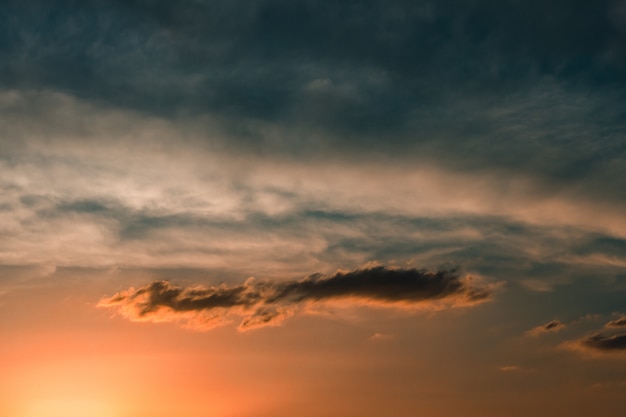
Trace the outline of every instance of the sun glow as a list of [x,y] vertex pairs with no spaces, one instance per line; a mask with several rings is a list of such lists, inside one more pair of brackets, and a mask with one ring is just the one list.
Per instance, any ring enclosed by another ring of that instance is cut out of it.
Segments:
[[24,406],[24,410],[17,416],[22,417],[39,417],[43,416],[50,417],[83,417],[87,416],[94,417],[108,417],[120,415],[120,410],[103,400],[92,398],[82,398],[62,397],[58,398],[42,398],[33,400]]

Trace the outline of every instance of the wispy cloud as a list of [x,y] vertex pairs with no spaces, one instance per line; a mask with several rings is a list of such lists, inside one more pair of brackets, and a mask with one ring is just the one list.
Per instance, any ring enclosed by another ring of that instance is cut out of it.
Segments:
[[559,320],[553,320],[545,324],[535,327],[526,332],[526,335],[534,337],[537,337],[541,335],[546,333],[559,331],[566,327],[564,323]]
[[[515,170],[505,171],[485,165],[481,170],[466,170],[427,154],[400,152],[393,159],[349,156],[332,151],[309,158],[287,157],[271,150],[260,157],[245,146],[233,150],[222,144],[231,137],[217,123],[168,120],[127,110],[113,109],[55,91],[0,91],[0,132],[3,139],[3,152],[0,156],[0,215],[3,237],[0,243],[0,263],[21,265],[169,267],[189,266],[210,269],[254,264],[257,271],[286,270],[280,277],[302,275],[311,270],[329,272],[336,264],[355,266],[372,259],[390,260],[419,255],[421,265],[437,266],[443,256],[431,256],[427,253],[452,253],[454,263],[463,263],[466,249],[470,259],[522,258],[532,261],[579,265],[580,257],[593,253],[615,260],[623,250],[626,227],[621,202],[590,198],[588,186],[577,181],[579,189],[558,187],[558,193],[552,192],[554,184]],[[555,288],[551,277],[527,276],[524,282],[531,289],[544,291]],[[264,132],[281,142],[290,127],[282,126]],[[614,235],[613,241],[602,246],[588,236]],[[245,276],[254,272],[237,270]]]
[[394,338],[393,334],[377,332],[370,336],[369,339],[371,341],[377,342],[388,341]]
[[622,316],[618,318],[613,320],[612,320],[605,324],[605,327],[610,328],[617,328],[626,327],[626,316]]
[[502,366],[498,369],[503,372],[518,372],[522,371],[522,367],[521,367],[517,365],[504,365],[506,366]]
[[238,329],[243,331],[259,327],[280,325],[285,319],[294,314],[306,310],[307,305],[338,300],[347,305],[358,305],[412,309],[438,310],[449,308],[473,306],[488,301],[492,294],[492,287],[475,285],[471,276],[462,277],[455,271],[430,272],[414,269],[395,269],[383,267],[375,267],[347,272],[338,272],[331,276],[313,275],[301,280],[283,281],[258,281],[251,279],[240,285],[224,285],[209,287],[179,287],[167,281],[156,281],[142,288],[131,288],[100,300],[98,306],[112,308],[131,320],[157,322],[174,321],[195,329],[207,329],[227,323],[234,316],[243,317]]

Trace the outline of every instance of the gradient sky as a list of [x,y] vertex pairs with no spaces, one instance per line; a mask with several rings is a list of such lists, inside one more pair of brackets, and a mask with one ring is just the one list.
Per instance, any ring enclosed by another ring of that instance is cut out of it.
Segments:
[[0,415],[10,417],[415,417],[615,416],[623,411],[626,388],[626,2],[597,0],[413,0],[409,1],[197,0],[6,0],[0,8]]

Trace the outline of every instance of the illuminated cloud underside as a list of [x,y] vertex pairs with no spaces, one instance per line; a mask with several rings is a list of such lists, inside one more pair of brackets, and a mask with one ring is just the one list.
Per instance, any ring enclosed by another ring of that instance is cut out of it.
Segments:
[[553,320],[545,324],[535,327],[530,330],[526,333],[528,336],[537,337],[543,334],[550,332],[554,332],[559,331],[567,326],[559,320]]
[[612,320],[605,324],[605,327],[610,328],[615,328],[626,327],[626,316],[622,316],[614,320]]
[[455,271],[427,272],[415,269],[394,269],[382,267],[376,267],[348,272],[338,272],[331,276],[312,275],[302,280],[282,281],[257,281],[250,279],[243,284],[230,286],[224,285],[209,287],[178,287],[166,281],[157,281],[138,289],[133,288],[102,299],[98,306],[113,308],[132,321],[176,322],[197,330],[205,330],[227,323],[233,315],[243,317],[238,329],[242,331],[260,327],[280,325],[285,319],[298,312],[306,312],[307,308],[315,304],[340,301],[345,305],[364,305],[395,308],[436,310],[477,305],[488,300],[492,294],[492,288],[487,286],[474,286],[471,277],[462,277]]
[[595,357],[604,357],[626,359],[626,333],[621,332],[617,333],[598,333],[576,340],[566,342],[561,346],[566,349],[578,352],[586,356]]
[[581,341],[581,342],[585,347],[602,351],[622,351],[626,353],[626,333],[620,333],[612,335],[596,334]]

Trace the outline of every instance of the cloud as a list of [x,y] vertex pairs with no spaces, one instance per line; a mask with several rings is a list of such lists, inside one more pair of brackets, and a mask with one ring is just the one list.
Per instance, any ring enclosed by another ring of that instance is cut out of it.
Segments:
[[621,333],[619,334],[610,335],[600,334],[596,334],[587,338],[582,340],[581,343],[585,346],[592,349],[607,351],[621,350],[626,351],[626,333]]
[[527,336],[537,337],[545,333],[559,331],[567,326],[559,320],[553,320],[545,324],[538,326],[526,332]]
[[[318,112],[330,107],[321,117],[328,124],[357,126],[361,120],[370,126],[404,120],[408,108],[438,89],[482,90],[482,94],[523,87],[521,82],[538,74],[557,78],[599,82],[596,72],[609,79],[623,80],[623,40],[618,31],[621,13],[608,13],[608,1],[578,2],[563,8],[559,1],[550,6],[542,2],[501,1],[497,4],[484,0],[472,2],[452,1],[369,0],[331,4],[325,2],[269,0],[251,2],[235,1],[187,1],[174,4],[166,1],[101,2],[85,0],[77,10],[68,0],[60,0],[50,7],[49,2],[32,0],[33,8],[11,7],[7,17],[0,17],[0,39],[5,60],[0,67],[4,82],[78,92],[83,96],[162,113],[182,106],[268,118],[287,113],[297,99],[293,92],[316,79],[338,78],[351,69],[363,69],[344,78],[361,78],[364,91],[362,100],[346,102],[332,98],[317,105]],[[390,91],[379,91],[366,74],[382,74],[393,83],[390,90],[402,99],[392,101]],[[342,117],[332,119],[333,110],[343,110]],[[580,43],[579,33],[590,34]]]
[[[413,145],[425,144],[419,151],[451,163],[482,169],[486,163],[508,170],[515,167],[526,173],[539,171],[551,180],[609,170],[623,155],[621,136],[623,115],[621,95],[624,77],[624,38],[618,32],[621,13],[609,13],[610,1],[580,2],[566,6],[514,1],[490,2],[379,0],[333,3],[305,1],[187,1],[180,4],[163,1],[106,2],[85,0],[78,10],[65,0],[54,3],[32,0],[33,8],[13,7],[0,21],[0,49],[6,58],[0,66],[1,86],[33,91],[67,92],[85,101],[164,118],[209,115],[223,122],[228,133],[222,142],[239,150],[284,152],[309,156],[326,149],[351,155],[372,149],[374,155],[415,155]],[[595,184],[622,191],[619,175],[609,175]],[[587,137],[596,137],[597,147],[588,143]],[[507,137],[507,147],[501,146],[501,137]],[[581,43],[580,33],[589,34]]]
[[607,330],[595,332],[597,333],[574,340],[570,340],[560,345],[562,348],[578,352],[591,357],[619,357],[626,358],[626,333],[624,329],[626,326],[626,316],[621,316],[608,322],[603,327]]
[[605,324],[605,327],[610,328],[615,328],[626,327],[626,316],[622,316],[614,320],[612,320]]
[[576,351],[592,357],[603,357],[605,356],[626,358],[626,333],[623,332],[609,334],[607,333],[597,333],[581,339],[567,342],[562,345],[563,348]]
[[[406,261],[409,256],[420,256],[416,263],[432,267],[449,260],[486,274],[513,277],[512,265],[528,265],[532,262],[582,265],[577,271],[597,265],[579,260],[592,254],[598,262],[618,258],[626,244],[626,225],[622,204],[610,204],[587,196],[580,181],[575,182],[580,192],[561,186],[555,194],[546,181],[484,167],[481,172],[459,172],[446,158],[437,161],[405,160],[422,154],[406,152],[393,159],[350,158],[338,151],[324,160],[306,157],[307,161],[280,157],[270,149],[260,155],[234,155],[204,142],[210,136],[230,140],[221,129],[164,120],[139,113],[110,108],[58,92],[13,90],[0,93],[0,121],[3,153],[0,157],[0,215],[3,237],[0,247],[0,263],[14,265],[47,264],[60,266],[166,268],[190,267],[232,271],[234,276],[264,275],[279,278],[303,276],[310,271],[331,272],[337,264],[353,268],[371,259]],[[528,289],[547,291],[554,288],[561,277],[573,275],[561,270],[548,274],[525,270],[517,276]],[[504,113],[516,114],[514,105]]]
[[377,332],[370,336],[369,339],[371,341],[378,342],[387,341],[394,338],[393,334]]
[[242,284],[229,286],[224,284],[210,287],[179,287],[167,281],[156,281],[139,289],[131,288],[100,300],[98,306],[112,308],[132,321],[178,322],[187,327],[203,330],[228,323],[235,316],[243,317],[238,329],[242,331],[260,327],[280,325],[284,320],[299,311],[305,311],[308,305],[339,300],[347,305],[363,305],[412,309],[436,310],[477,305],[488,300],[492,294],[492,286],[475,286],[471,276],[462,277],[455,271],[428,272],[415,269],[395,269],[380,266],[346,272],[338,272],[330,276],[315,274],[301,280],[283,281],[257,281],[251,278]]

